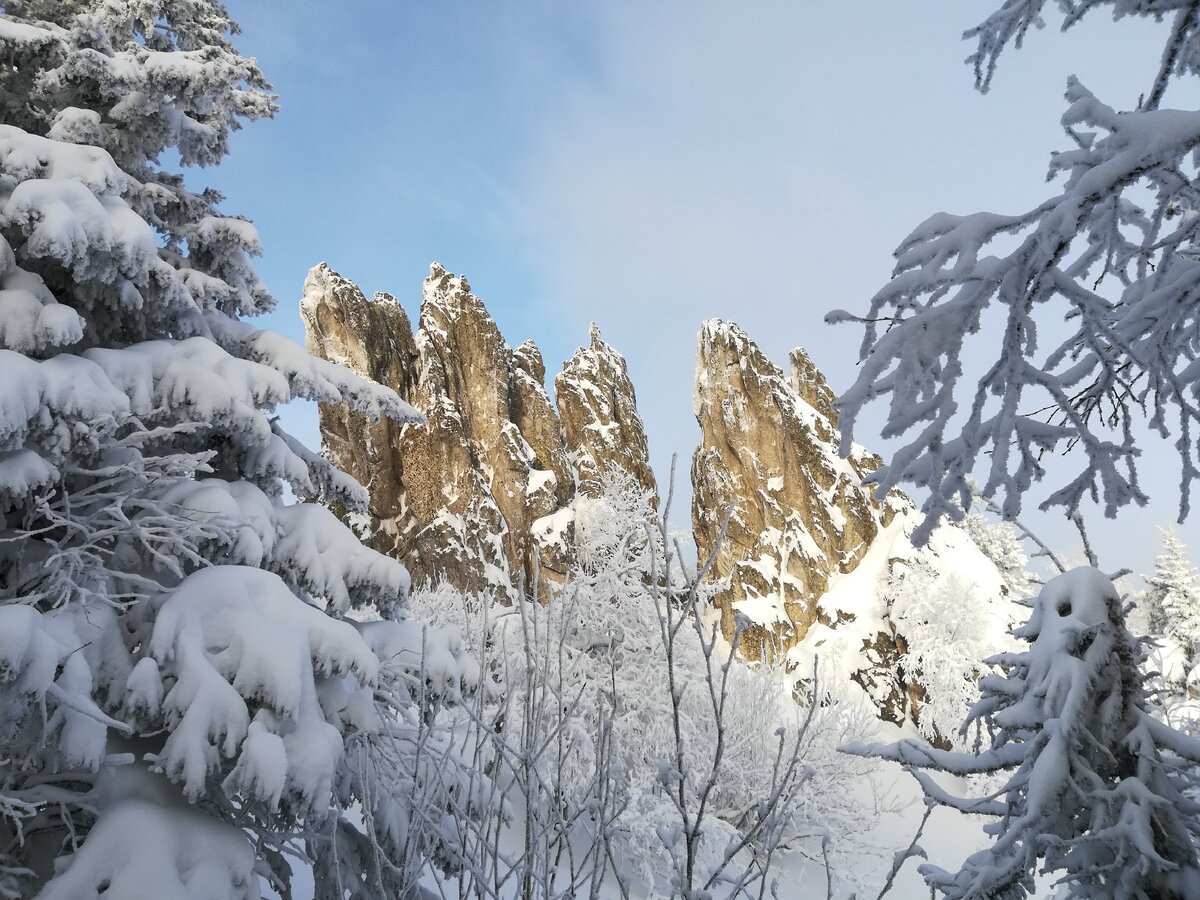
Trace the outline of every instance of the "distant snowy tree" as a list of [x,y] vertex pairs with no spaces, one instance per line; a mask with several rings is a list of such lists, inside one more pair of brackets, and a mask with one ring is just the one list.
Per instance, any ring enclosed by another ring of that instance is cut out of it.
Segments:
[[[969,857],[956,874],[925,864],[920,870],[930,886],[949,898],[1018,898],[1033,894],[1038,871],[1059,875],[1059,896],[1085,898],[1186,898],[1200,896],[1200,863],[1197,859],[1200,807],[1188,794],[1187,766],[1200,762],[1200,743],[1153,718],[1145,705],[1142,645],[1125,627],[1121,600],[1110,580],[1092,568],[1080,568],[1050,580],[1035,601],[1030,621],[1013,633],[1030,644],[1028,650],[991,659],[1006,672],[983,677],[980,696],[961,729],[964,735],[976,732],[976,753],[938,750],[909,739],[890,745],[851,745],[848,752],[900,761],[916,776],[930,803],[996,818],[985,830],[995,839],[991,846]],[[1000,790],[977,797],[956,797],[924,769],[965,777],[996,772],[1006,777]]]
[[1145,578],[1149,589],[1139,598],[1139,604],[1143,604],[1150,636],[1168,636],[1180,645],[1190,666],[1197,662],[1197,654],[1200,649],[1200,574],[1188,559],[1186,546],[1173,530],[1168,529],[1163,532],[1164,553],[1156,558],[1154,572]]
[[1139,634],[1157,639],[1164,635],[1165,619],[1161,601],[1161,597],[1155,589],[1150,588],[1136,594],[1134,598],[1134,604],[1129,616],[1129,623],[1132,630]]
[[[0,357],[0,741],[0,896],[69,900],[92,898],[258,897],[260,876],[286,892],[292,854],[308,855],[321,897],[404,895],[414,888],[378,864],[379,855],[412,845],[449,865],[455,848],[416,832],[409,788],[420,778],[405,755],[429,705],[452,703],[475,676],[455,638],[400,619],[409,581],[403,566],[365,548],[319,501],[365,509],[364,490],[283,432],[272,409],[295,397],[350,404],[369,415],[409,420],[417,415],[391,391],[308,356],[300,347],[242,321],[274,304],[250,262],[260,243],[249,222],[220,212],[216,191],[193,191],[166,164],[212,165],[225,156],[230,130],[276,109],[263,76],[228,40],[237,29],[215,0],[14,0],[0,5]],[[284,505],[285,484],[303,502]]]
[[[1093,9],[1163,22],[1162,58],[1141,84],[1131,85],[1127,112],[1103,103],[1075,78],[1068,78],[1063,126],[1071,146],[1052,155],[1048,175],[1059,186],[1042,202],[1017,214],[932,215],[901,243],[892,280],[875,295],[865,316],[833,312],[829,320],[865,322],[859,377],[839,402],[844,453],[849,453],[859,412],[872,400],[886,395],[889,408],[883,435],[904,439],[891,461],[871,476],[883,493],[905,481],[929,490],[919,542],[941,515],[959,518],[971,492],[968,479],[978,464],[985,469],[982,494],[1000,498],[1005,517],[1018,515],[1025,491],[1044,477],[1043,457],[1052,450],[1073,447],[1082,463],[1066,482],[1054,487],[1042,505],[1073,512],[1088,495],[1100,500],[1109,516],[1123,505],[1147,499],[1138,481],[1135,418],[1143,410],[1161,436],[1174,430],[1182,465],[1180,518],[1188,514],[1190,486],[1199,473],[1197,443],[1200,409],[1193,389],[1200,375],[1196,352],[1200,321],[1197,193],[1200,111],[1160,108],[1171,80],[1200,75],[1200,17],[1192,0],[1011,0],[964,36],[978,42],[973,56],[977,87],[986,92],[1003,49],[1023,42],[1031,26],[1041,27],[1046,6],[1057,6],[1067,30]],[[984,324],[995,313],[1004,320],[994,329]],[[983,359],[978,377],[965,362]]]
[[1014,598],[1022,598],[1030,595],[1036,583],[1027,568],[1029,560],[1016,529],[1008,521],[990,522],[980,513],[970,512],[964,516],[961,524],[973,542],[996,567],[1004,580],[1004,585]]
[[898,632],[902,634],[905,650],[899,661],[907,680],[921,688],[922,700],[918,709],[919,729],[929,739],[953,740],[963,717],[974,699],[981,660],[999,647],[991,628],[991,621],[982,608],[985,601],[976,586],[957,573],[941,574],[926,560],[918,558],[908,565],[893,568],[883,591]]

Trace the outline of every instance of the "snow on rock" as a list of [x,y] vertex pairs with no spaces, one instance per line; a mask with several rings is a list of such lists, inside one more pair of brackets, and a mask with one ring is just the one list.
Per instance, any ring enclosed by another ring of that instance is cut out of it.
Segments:
[[995,565],[962,529],[946,526],[936,528],[925,548],[914,548],[909,538],[921,520],[915,510],[902,511],[882,529],[854,570],[831,577],[829,590],[818,600],[818,619],[803,639],[788,651],[787,660],[800,672],[811,672],[814,662],[819,664],[819,678],[831,691],[855,684],[888,722],[913,721],[930,740],[953,741],[963,714],[974,698],[981,660],[1014,648],[1008,631],[1025,613]]
[[[415,335],[403,307],[387,294],[368,300],[355,285],[322,264],[310,271],[301,303],[308,349],[319,357],[348,366],[397,390],[424,414],[422,423],[373,423],[341,404],[323,403],[320,408],[323,443],[332,460],[367,487],[376,548],[404,561],[418,580],[446,578],[471,591],[490,590],[489,568],[508,568],[515,542],[500,507],[505,495],[483,469],[505,448],[500,429],[507,421],[507,371],[496,373],[497,360],[508,351],[489,316],[463,282],[436,268],[427,281],[419,329]],[[460,326],[464,332],[487,331],[469,357],[459,360],[456,339]],[[476,445],[464,400],[474,396],[479,429],[487,431],[487,447]],[[499,468],[509,476],[500,482],[512,485],[527,462],[515,458]]]
[[[322,264],[310,271],[301,305],[308,350],[324,359],[344,365],[394,389],[424,415],[421,423],[372,423],[342,404],[320,404],[324,452],[368,489],[374,547],[403,561],[418,582],[444,580],[468,592],[485,592],[507,602],[515,598],[522,584],[531,585],[536,563],[542,594],[562,579],[570,565],[570,528],[549,535],[539,522],[562,521],[583,476],[583,456],[591,472],[597,466],[617,465],[635,468],[641,478],[651,478],[642,431],[623,359],[595,334],[591,350],[580,351],[555,381],[561,419],[545,389],[545,362],[531,341],[512,350],[469,283],[435,263],[425,284],[416,332],[398,301],[383,293],[369,301],[354,284]],[[607,453],[597,450],[596,438],[614,427],[614,410],[630,424]]]
[[[930,707],[920,726],[939,739],[968,703],[979,659],[1008,648],[1006,631],[1015,619],[1014,596],[1001,572],[962,529],[945,525],[924,549],[914,550],[909,538],[920,517],[905,496],[893,492],[882,504],[860,482],[883,461],[857,445],[847,460],[840,457],[835,395],[803,349],[791,352],[790,377],[773,364],[736,324],[715,319],[703,325],[698,338],[694,408],[703,436],[692,462],[693,526],[701,561],[716,553],[710,575],[725,634],[732,637],[738,619],[749,623],[740,636],[740,651],[748,658],[784,659],[803,678],[819,659],[819,679],[830,692],[857,685],[886,719],[896,722],[920,720],[922,707]],[[731,515],[723,541],[717,539],[727,509]]]
[[576,351],[555,379],[555,391],[564,434],[578,470],[581,488],[591,496],[597,496],[599,489],[597,479],[608,467],[615,467],[630,472],[642,486],[657,492],[655,479],[648,460],[648,448],[644,427],[636,406],[636,394],[623,356],[601,337],[600,329],[593,323],[589,330],[589,346]]
[[[817,600],[825,593],[833,576],[854,570],[882,528],[891,521],[901,501],[893,497],[882,507],[858,483],[879,461],[865,452],[843,461],[837,454],[837,433],[827,401],[817,389],[807,393],[823,405],[817,408],[805,400],[736,324],[715,320],[705,323],[699,334],[694,408],[703,436],[692,462],[693,525],[701,560],[717,548],[713,580],[729,579],[729,589],[718,596],[726,634],[733,634],[733,613],[737,605],[756,598],[773,598],[771,621],[743,636],[743,651],[754,658],[793,646],[818,620]],[[732,510],[726,535],[718,547],[717,538],[726,510]],[[832,396],[822,377],[819,387]],[[812,369],[813,386],[820,374]]]

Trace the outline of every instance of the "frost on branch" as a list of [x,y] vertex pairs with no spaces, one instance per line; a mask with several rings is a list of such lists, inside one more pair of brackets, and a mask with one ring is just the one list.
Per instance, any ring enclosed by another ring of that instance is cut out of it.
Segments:
[[[285,505],[286,485],[302,500],[336,501],[351,511],[365,505],[364,489],[282,431],[274,410],[297,397],[352,404],[369,416],[417,417],[394,393],[240,320],[274,306],[251,261],[262,249],[253,225],[222,210],[218,191],[191,189],[163,163],[216,164],[227,150],[229,130],[275,111],[264,77],[228,40],[237,28],[215,0],[13,0],[0,17],[0,509],[0,897],[257,897],[260,876],[288,895],[292,855],[315,866],[323,843],[353,807],[371,807],[384,822],[413,799],[392,791],[398,779],[367,781],[356,773],[406,765],[411,754],[393,730],[434,707],[387,683],[372,644],[345,615],[402,617],[409,579],[402,566],[363,547],[330,511],[310,504]],[[461,696],[462,654],[442,654],[444,697]],[[442,853],[436,828],[419,852]],[[419,627],[387,620],[382,631]],[[331,884],[350,873],[325,870]],[[362,840],[379,843],[369,822]]]
[[357,374],[341,366],[310,355],[303,347],[279,335],[252,327],[244,322],[207,315],[202,322],[211,330],[213,339],[231,352],[259,362],[274,369],[285,377],[294,396],[319,402],[344,403],[374,419],[385,416],[399,423],[422,420],[422,416],[392,390]]
[[[1200,806],[1189,793],[1188,765],[1200,762],[1200,742],[1162,724],[1146,710],[1142,644],[1126,630],[1121,601],[1111,581],[1095,569],[1079,568],[1047,582],[1033,606],[1029,622],[1013,632],[1029,649],[988,660],[1005,671],[981,678],[980,695],[960,731],[975,740],[975,753],[939,750],[908,739],[892,745],[848,745],[848,752],[898,761],[917,778],[929,802],[995,818],[984,830],[995,839],[991,846],[969,857],[956,874],[925,864],[920,870],[928,884],[949,898],[994,896],[1023,897],[1035,891],[1034,870],[1057,873],[1068,897],[1193,897],[1200,889],[1196,842],[1200,834]],[[965,777],[998,772],[1005,779],[1000,790],[977,797],[956,796],[924,769]]]
[[[1156,78],[1146,99],[1149,106],[1157,106],[1171,76],[1200,74],[1200,39],[1195,30],[1194,7],[1190,0],[1058,0],[1057,5],[1064,16],[1061,28],[1065,31],[1091,11],[1110,7],[1114,20],[1129,16],[1148,18],[1156,22],[1171,21],[1172,28]],[[1031,27],[1041,28],[1045,23],[1041,15],[1048,0],[1009,0],[982,23],[964,34],[965,38],[978,40],[977,49],[966,59],[974,68],[977,87],[986,93],[994,76],[998,58],[1009,42],[1020,48]]]
[[[417,590],[411,603],[416,614],[461,625],[486,650],[484,687],[466,705],[470,739],[462,738],[502,786],[511,817],[484,806],[482,815],[457,818],[465,850],[478,863],[463,874],[469,896],[500,899],[517,878],[525,878],[533,897],[605,897],[619,885],[631,895],[703,896],[752,897],[771,881],[771,854],[784,848],[814,854],[828,835],[830,852],[863,870],[865,824],[870,820],[854,794],[873,764],[840,759],[834,747],[865,728],[871,714],[832,702],[807,714],[796,705],[780,671],[747,667],[713,631],[706,589],[682,576],[668,537],[655,519],[655,491],[632,473],[613,466],[572,502],[574,564],[562,592],[547,604],[526,602],[514,607],[489,606],[487,597],[464,597],[447,584]],[[496,842],[515,851],[494,854]]]
[[[1000,497],[1006,518],[1019,514],[1023,494],[1044,476],[1043,456],[1070,447],[1079,461],[1073,475],[1052,489],[1041,505],[1073,512],[1088,495],[1102,501],[1108,516],[1127,503],[1144,503],[1133,437],[1135,416],[1143,411],[1155,432],[1175,437],[1182,464],[1181,519],[1189,509],[1189,487],[1199,473],[1195,434],[1200,412],[1194,388],[1200,369],[1193,352],[1200,308],[1194,300],[1200,265],[1194,254],[1197,223],[1193,188],[1200,137],[1200,112],[1158,108],[1167,82],[1176,75],[1196,76],[1200,54],[1200,25],[1189,2],[1066,0],[1066,28],[1095,7],[1112,5],[1115,16],[1131,14],[1171,20],[1160,70],[1140,108],[1122,113],[1101,102],[1073,77],[1068,80],[1063,127],[1072,146],[1051,157],[1049,175],[1059,188],[1043,202],[1017,215],[936,213],[911,233],[898,248],[892,280],[874,296],[866,313],[861,375],[841,399],[844,453],[849,451],[858,414],[870,401],[886,396],[889,407],[883,435],[905,440],[891,462],[870,477],[883,492],[905,481],[929,489],[924,536],[942,514],[957,519],[956,496],[965,504],[971,492],[968,479],[980,465],[983,496]],[[981,41],[974,61],[983,87],[1003,46],[1021,39],[1044,7],[1044,0],[1021,0],[1005,6],[971,35]],[[964,369],[966,359],[983,359],[981,375]],[[839,310],[828,317],[833,322],[859,319]],[[1067,337],[1046,342],[1068,322]],[[1003,327],[983,323],[998,312]]]
[[399,562],[367,549],[328,509],[320,505],[300,503],[284,507],[253,484],[207,478],[182,481],[165,494],[162,501],[188,514],[195,522],[212,524],[220,534],[226,555],[224,561],[265,568],[283,577],[292,586],[324,601],[332,613],[343,614],[352,607],[388,612],[409,592],[409,574]]
[[937,558],[916,550],[908,564],[893,567],[881,588],[897,630],[903,637],[899,666],[920,691],[918,727],[922,735],[931,740],[964,744],[965,738],[956,734],[963,712],[968,709],[975,694],[975,683],[983,667],[980,659],[1012,643],[1004,639],[1004,627],[1012,622],[1003,614],[1012,608],[994,598],[959,570],[939,571],[934,567]]

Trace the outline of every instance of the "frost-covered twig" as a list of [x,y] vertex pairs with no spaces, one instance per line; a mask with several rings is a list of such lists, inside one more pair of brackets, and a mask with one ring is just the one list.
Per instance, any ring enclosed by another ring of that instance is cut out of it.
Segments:
[[[1054,486],[1041,505],[1074,513],[1086,496],[1100,499],[1108,516],[1127,503],[1144,503],[1133,422],[1145,413],[1150,427],[1165,438],[1173,431],[1181,465],[1180,519],[1188,514],[1190,485],[1200,474],[1195,431],[1200,425],[1200,408],[1191,389],[1198,374],[1192,345],[1200,311],[1194,295],[1200,267],[1192,252],[1200,233],[1194,152],[1200,145],[1200,112],[1158,108],[1170,80],[1200,75],[1200,21],[1194,0],[1062,0],[1066,29],[1091,10],[1109,5],[1116,15],[1172,20],[1158,70],[1139,109],[1121,112],[1103,104],[1073,77],[1067,83],[1068,108],[1061,121],[1071,147],[1052,156],[1049,177],[1062,180],[1059,191],[1023,213],[932,216],[899,245],[893,279],[873,297],[866,317],[835,311],[829,321],[866,321],[859,378],[839,401],[844,452],[849,452],[856,418],[865,404],[885,396],[889,407],[883,435],[905,440],[893,459],[871,477],[881,494],[905,481],[929,490],[919,542],[942,516],[958,517],[955,506],[968,497],[967,481],[977,467],[985,469],[982,492],[999,503],[1006,520],[1020,514],[1023,494],[1044,477],[1043,456],[1056,449],[1073,449],[1078,468],[1065,483]],[[986,91],[1002,49],[1022,42],[1031,24],[1039,23],[1047,0],[1011,0],[972,32],[977,85]],[[1065,339],[1046,347],[1037,340],[1065,319],[1072,327]],[[970,358],[987,360],[972,386],[963,362]],[[982,325],[993,307],[1004,316],[1004,327],[986,331]],[[967,347],[991,339],[994,347],[983,354]]]
[[926,803],[926,808],[912,839],[907,847],[894,855],[893,862],[883,886],[875,900],[882,900],[888,894],[894,885],[896,877],[907,860],[916,857],[924,859],[928,858],[926,853],[919,845],[919,840],[935,806],[931,803]]
[[[1013,517],[1006,520],[1017,529],[1021,535],[1035,545],[1039,549],[1032,556],[1048,559],[1060,574],[1065,573],[1067,569],[1064,563],[1044,541],[1018,518]],[[981,497],[987,508],[994,513],[1004,518],[1003,510],[989,497]]]

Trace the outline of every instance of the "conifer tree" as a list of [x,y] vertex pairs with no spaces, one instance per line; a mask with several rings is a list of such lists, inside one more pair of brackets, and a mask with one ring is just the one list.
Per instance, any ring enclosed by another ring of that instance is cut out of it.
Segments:
[[[406,829],[415,816],[388,799],[405,784],[370,747],[397,736],[412,718],[414,670],[448,698],[461,687],[461,654],[448,644],[437,673],[423,672],[420,627],[400,619],[409,581],[402,566],[363,547],[318,500],[364,508],[364,489],[287,435],[272,411],[295,397],[351,404],[371,416],[417,417],[393,392],[309,356],[299,347],[243,320],[274,305],[250,260],[262,248],[250,222],[222,211],[218,192],[191,189],[167,161],[187,167],[214,165],[226,154],[231,131],[276,109],[264,76],[230,41],[237,28],[216,0],[11,0],[0,7],[0,478],[0,897],[256,898],[261,876],[287,891],[286,851],[306,856],[326,897],[368,878],[373,851],[421,841]],[[358,802],[369,829],[346,828],[340,813]],[[354,609],[384,621],[356,624]],[[388,875],[391,896],[409,890]],[[303,502],[285,505],[285,484]]]
[[1156,558],[1154,572],[1145,578],[1149,589],[1138,598],[1151,637],[1168,637],[1182,648],[1189,668],[1197,662],[1197,652],[1200,647],[1200,574],[1189,561],[1186,546],[1171,528],[1163,531],[1164,552]]
[[[1080,568],[1048,581],[1034,603],[1029,623],[1012,631],[1029,649],[988,659],[1005,670],[980,680],[981,696],[966,718],[960,734],[977,737],[975,753],[940,750],[909,739],[890,745],[850,745],[848,752],[899,761],[917,778],[929,803],[994,818],[984,829],[994,839],[991,846],[970,856],[953,874],[929,863],[919,868],[928,884],[947,898],[1019,898],[1034,894],[1039,871],[1058,876],[1059,896],[1075,898],[1188,898],[1200,895],[1200,862],[1197,858],[1200,806],[1189,793],[1188,765],[1200,762],[1200,742],[1161,723],[1146,708],[1142,644],[1125,627],[1122,602],[1111,581],[1093,568]],[[1000,774],[1005,778],[999,791],[964,798],[941,786],[926,769],[959,775]]]

